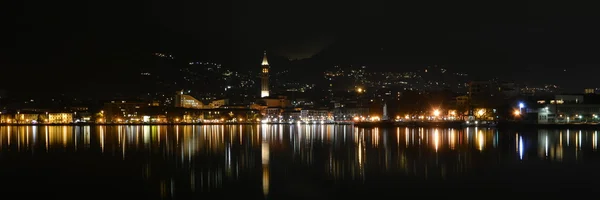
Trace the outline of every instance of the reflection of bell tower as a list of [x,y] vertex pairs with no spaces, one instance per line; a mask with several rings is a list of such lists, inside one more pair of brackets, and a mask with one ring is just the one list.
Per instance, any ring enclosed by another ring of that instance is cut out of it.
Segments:
[[261,147],[262,167],[263,177],[262,175],[263,193],[265,197],[268,195],[269,191],[269,186],[270,182],[269,181],[270,177],[269,168],[269,160],[270,154],[269,145],[267,141],[263,141]]
[[265,50],[264,54],[261,66],[262,66],[261,81],[261,98],[264,97],[268,97],[269,95],[269,69],[270,67],[267,59],[266,52]]
[[387,108],[387,103],[384,103],[383,110],[383,115],[382,120],[386,121],[390,119],[389,118]]

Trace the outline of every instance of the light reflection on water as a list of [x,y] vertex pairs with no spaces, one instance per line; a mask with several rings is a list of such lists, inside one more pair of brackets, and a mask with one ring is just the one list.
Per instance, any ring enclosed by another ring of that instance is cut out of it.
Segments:
[[264,198],[278,190],[285,191],[286,183],[281,181],[290,175],[287,168],[298,170],[291,173],[308,174],[324,174],[323,180],[338,182],[364,184],[366,180],[379,180],[388,177],[410,177],[422,180],[441,180],[461,177],[473,169],[504,163],[520,164],[532,161],[569,162],[577,163],[586,158],[583,153],[597,151],[598,131],[560,130],[540,130],[526,133],[512,132],[501,133],[494,129],[482,128],[449,129],[441,128],[396,128],[388,129],[378,128],[366,129],[349,126],[321,125],[256,125],[211,125],[207,126],[88,126],[79,127],[63,126],[32,126],[0,127],[0,162],[3,155],[14,154],[21,156],[27,155],[64,154],[69,152],[98,153],[106,157],[118,158],[122,160],[141,160],[143,164],[139,168],[141,176],[151,184],[149,190],[155,190],[164,198],[198,195],[227,191],[237,184],[258,185]]

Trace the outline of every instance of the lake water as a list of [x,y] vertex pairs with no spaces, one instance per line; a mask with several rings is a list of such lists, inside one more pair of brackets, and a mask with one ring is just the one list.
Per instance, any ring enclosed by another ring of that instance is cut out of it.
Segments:
[[557,197],[561,195],[572,198],[578,196],[593,198],[600,183],[600,154],[598,150],[598,131],[572,130],[503,131],[485,128],[447,129],[425,128],[355,128],[351,126],[319,125],[213,125],[203,126],[0,126],[0,175],[2,196],[39,197],[65,199],[103,198],[112,199],[199,199],[203,198],[230,199],[326,199],[438,197],[474,199],[496,197],[525,198]]

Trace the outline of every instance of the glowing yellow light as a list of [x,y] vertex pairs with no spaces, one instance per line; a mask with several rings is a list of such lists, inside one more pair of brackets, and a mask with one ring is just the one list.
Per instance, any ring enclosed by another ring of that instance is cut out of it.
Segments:
[[476,113],[480,116],[484,115],[485,112],[484,109],[481,109]]
[[361,88],[357,88],[357,92],[360,93],[364,92],[363,91],[363,89]]
[[485,143],[484,139],[484,135],[481,130],[478,133],[477,137],[478,141],[478,148],[481,152],[482,151]]
[[440,111],[437,109],[436,108],[433,112],[434,116],[436,116],[436,117],[440,115]]
[[359,117],[354,117],[354,119],[353,117],[354,121],[359,121]]

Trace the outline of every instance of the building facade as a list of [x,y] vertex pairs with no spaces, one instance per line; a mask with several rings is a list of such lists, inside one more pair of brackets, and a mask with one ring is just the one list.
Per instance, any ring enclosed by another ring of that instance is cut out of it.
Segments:
[[141,120],[141,115],[140,111],[143,109],[148,107],[149,105],[148,103],[140,102],[118,101],[112,101],[109,103],[105,103],[102,111],[104,119],[101,120],[108,123],[113,122],[129,122],[132,120]]
[[339,108],[335,108],[333,111],[333,116],[335,121],[351,121],[356,117],[365,117],[369,116],[370,112],[369,114],[370,109],[369,108],[357,107],[353,108],[347,107],[343,107]]
[[204,106],[204,104],[200,101],[190,95],[187,95],[183,93],[183,91],[180,92],[180,93],[175,96],[175,107],[187,108],[202,109]]
[[538,109],[538,115],[537,122],[541,124],[564,123],[596,123],[600,121],[600,104],[561,104],[563,105],[548,104],[547,106],[542,108]]
[[73,113],[48,113],[48,123],[72,123],[73,121]]
[[322,121],[326,120],[329,121],[333,120],[333,115],[331,115],[330,111],[326,109],[309,109],[307,110],[301,110],[300,112],[300,116],[303,121],[311,122],[312,121]]

